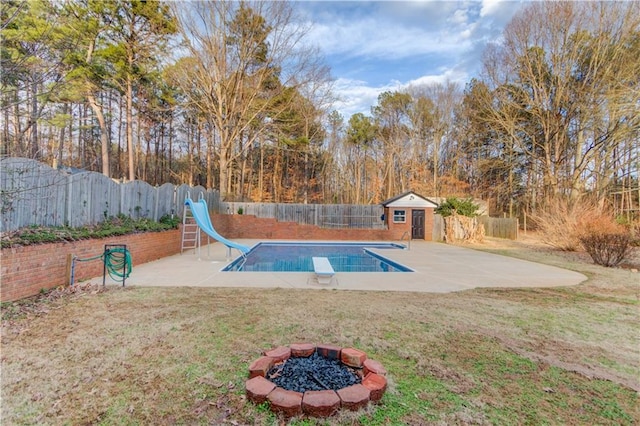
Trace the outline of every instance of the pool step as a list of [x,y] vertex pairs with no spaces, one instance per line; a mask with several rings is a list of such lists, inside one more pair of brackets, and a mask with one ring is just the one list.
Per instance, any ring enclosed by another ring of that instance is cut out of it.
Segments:
[[318,280],[319,284],[323,284],[327,285],[331,283],[332,279],[335,274],[335,272],[329,261],[327,257],[312,257],[313,264],[315,273]]

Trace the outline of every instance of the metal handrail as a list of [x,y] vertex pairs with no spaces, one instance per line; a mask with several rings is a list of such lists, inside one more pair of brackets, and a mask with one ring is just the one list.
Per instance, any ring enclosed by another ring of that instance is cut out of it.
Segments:
[[400,242],[401,244],[404,239],[405,236],[407,236],[407,249],[410,250],[411,248],[411,236],[409,232],[410,231],[405,231],[401,237]]

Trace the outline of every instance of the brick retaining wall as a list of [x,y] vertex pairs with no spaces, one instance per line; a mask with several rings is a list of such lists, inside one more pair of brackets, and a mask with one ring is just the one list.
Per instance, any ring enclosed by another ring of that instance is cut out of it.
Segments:
[[[35,245],[5,249],[1,249],[1,269],[0,300],[4,302],[17,300],[37,294],[42,289],[49,289],[68,284],[69,278],[67,274],[67,258],[69,254],[82,258],[88,258],[101,254],[104,250],[104,244],[126,244],[131,254],[133,266],[179,253],[181,234],[179,230],[159,232],[153,232],[98,239]],[[75,271],[75,282],[102,275],[103,271],[103,263],[99,260],[88,262],[76,262]]]

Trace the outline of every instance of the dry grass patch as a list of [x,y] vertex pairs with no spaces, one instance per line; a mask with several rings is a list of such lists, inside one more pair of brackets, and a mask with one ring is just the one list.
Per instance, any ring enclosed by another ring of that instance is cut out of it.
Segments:
[[590,275],[590,281],[576,287],[552,289],[482,289],[450,294],[436,294],[321,290],[190,288],[110,288],[105,292],[88,291],[19,309],[14,304],[3,306],[2,355],[2,419],[7,424],[278,424],[282,421],[263,407],[246,402],[244,392],[248,364],[265,349],[295,342],[329,343],[360,348],[382,363],[389,372],[390,388],[380,404],[358,413],[342,413],[328,420],[290,419],[289,424],[346,424],[350,425],[540,423],[635,424],[640,420],[638,409],[638,286],[627,279],[628,270],[599,267],[532,248],[491,246],[491,240],[483,249],[500,250],[524,257],[538,257]]

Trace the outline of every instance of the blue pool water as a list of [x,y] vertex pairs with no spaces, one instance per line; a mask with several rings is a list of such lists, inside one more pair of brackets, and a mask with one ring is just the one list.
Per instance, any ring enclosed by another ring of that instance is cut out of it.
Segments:
[[253,272],[314,272],[312,257],[327,257],[335,272],[412,272],[411,269],[370,251],[369,249],[404,249],[401,245],[390,243],[261,243],[253,247],[246,257],[239,257],[226,267],[222,271]]

